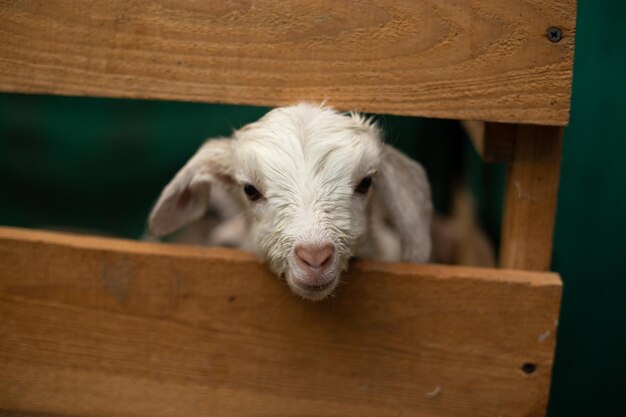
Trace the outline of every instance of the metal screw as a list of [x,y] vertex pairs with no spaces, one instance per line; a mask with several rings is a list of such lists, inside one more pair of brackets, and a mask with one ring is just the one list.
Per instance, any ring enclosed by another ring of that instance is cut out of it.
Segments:
[[547,31],[546,35],[549,41],[554,42],[554,43],[559,42],[562,38],[562,30],[557,27],[549,27]]

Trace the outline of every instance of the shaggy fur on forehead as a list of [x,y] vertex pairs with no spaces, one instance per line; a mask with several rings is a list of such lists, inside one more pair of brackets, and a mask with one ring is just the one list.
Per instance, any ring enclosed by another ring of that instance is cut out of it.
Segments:
[[344,115],[330,108],[318,107],[303,103],[292,107],[275,109],[260,120],[235,133],[235,137],[239,142],[236,152],[239,161],[238,180],[245,181],[264,187],[269,178],[279,178],[290,183],[282,185],[293,187],[305,181],[313,180],[312,176],[319,176],[317,180],[331,182],[343,177],[364,175],[373,170],[380,160],[381,142],[379,129],[370,121],[357,114]]

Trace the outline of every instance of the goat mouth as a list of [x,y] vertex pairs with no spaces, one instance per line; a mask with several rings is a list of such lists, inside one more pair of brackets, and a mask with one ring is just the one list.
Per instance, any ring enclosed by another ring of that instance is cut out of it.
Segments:
[[337,279],[333,279],[328,282],[318,285],[311,285],[296,281],[297,280],[287,280],[293,292],[302,297],[309,300],[318,301],[323,299],[329,295],[335,287]]
[[317,292],[323,291],[329,288],[334,284],[334,280],[331,281],[320,285],[310,285],[302,283],[296,283],[296,286],[306,290],[306,291]]

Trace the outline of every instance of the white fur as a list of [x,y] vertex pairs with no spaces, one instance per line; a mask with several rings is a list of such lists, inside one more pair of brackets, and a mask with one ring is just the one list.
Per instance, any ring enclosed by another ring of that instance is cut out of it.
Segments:
[[[424,171],[418,164],[386,145],[382,144],[380,131],[375,124],[355,113],[343,114],[330,108],[302,103],[293,106],[275,109],[258,121],[236,131],[231,139],[213,140],[206,143],[164,190],[150,216],[150,229],[153,234],[161,236],[199,219],[211,204],[209,198],[211,185],[221,191],[211,197],[216,205],[228,206],[232,201],[237,201],[244,216],[229,215],[212,234],[224,234],[240,248],[256,253],[278,276],[284,276],[293,291],[306,298],[319,300],[330,294],[337,284],[351,257],[360,256],[388,261],[425,262],[430,256],[430,223],[431,211],[430,192]],[[294,253],[296,245],[319,246],[325,244],[334,245],[334,253],[323,271],[316,272],[304,267]],[[367,175],[372,175],[375,181],[367,194],[355,193],[355,187]],[[264,196],[256,201],[249,201],[243,191],[244,184],[252,184]],[[220,244],[218,237],[207,243]],[[305,282],[313,286],[301,286]]]

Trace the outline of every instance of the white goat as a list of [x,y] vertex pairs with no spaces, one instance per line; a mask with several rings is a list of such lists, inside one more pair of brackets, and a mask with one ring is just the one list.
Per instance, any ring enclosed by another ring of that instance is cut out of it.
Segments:
[[431,249],[430,229],[432,206],[427,178],[422,167],[391,147],[382,143],[380,130],[373,122],[356,113],[342,114],[330,108],[302,103],[292,106],[274,109],[258,121],[236,131],[230,139],[208,140],[166,186],[151,213],[149,223],[150,234],[158,237],[169,234],[193,222],[199,229],[207,210],[218,211],[222,218],[221,224],[209,224],[204,233],[208,233],[207,244],[235,246],[257,254],[278,275],[285,278],[292,291],[304,298],[318,300],[330,295],[352,256],[387,261],[425,262],[429,260]]

